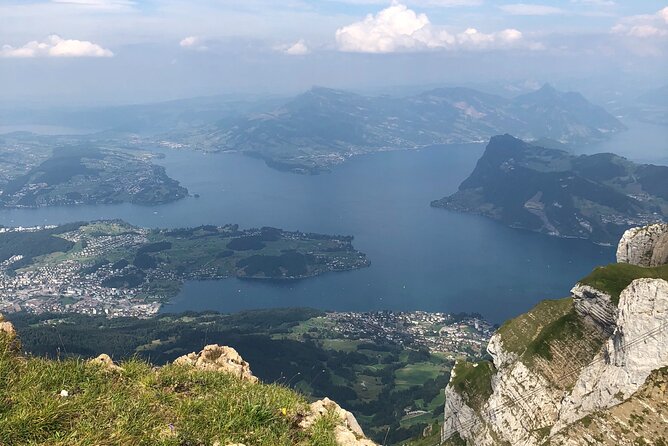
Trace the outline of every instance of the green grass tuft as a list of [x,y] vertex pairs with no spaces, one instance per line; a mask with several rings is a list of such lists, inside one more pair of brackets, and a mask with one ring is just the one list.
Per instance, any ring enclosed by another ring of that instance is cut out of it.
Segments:
[[572,298],[566,298],[555,300],[546,300],[542,301],[529,311],[513,319],[507,321],[499,328],[498,333],[501,338],[504,349],[511,352],[521,355],[524,353],[537,336],[539,336],[543,329],[572,311],[573,306],[573,302]]
[[551,344],[559,340],[563,340],[568,338],[583,339],[585,335],[584,323],[574,310],[573,310],[546,326],[534,340],[528,344],[527,348],[523,357],[529,359],[536,355],[540,356],[548,360],[552,360]]
[[475,410],[480,410],[492,393],[491,379],[495,371],[494,365],[488,361],[483,361],[475,363],[460,361],[455,366],[450,384],[465,400],[469,406]]
[[596,268],[591,274],[579,281],[581,284],[590,286],[606,293],[610,295],[614,304],[618,305],[621,292],[634,280],[640,278],[658,278],[668,280],[668,265],[663,265],[658,267],[648,268],[622,263],[618,263]]

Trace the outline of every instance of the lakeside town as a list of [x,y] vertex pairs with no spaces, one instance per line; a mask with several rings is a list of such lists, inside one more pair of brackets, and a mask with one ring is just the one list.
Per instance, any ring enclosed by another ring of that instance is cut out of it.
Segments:
[[447,359],[455,359],[456,355],[478,356],[483,353],[495,329],[494,325],[477,315],[455,315],[439,312],[411,311],[413,312],[380,311],[376,312],[329,312],[325,317],[329,323],[328,327],[336,337],[379,343],[388,342],[412,349],[425,349],[433,353],[441,353],[446,355]]
[[[140,228],[136,232],[85,238],[86,242],[82,243],[83,232],[79,229],[59,235],[62,239],[75,245],[79,243],[82,249],[72,254],[69,259],[37,265],[28,268],[14,269],[14,265],[25,259],[21,254],[14,255],[0,263],[0,312],[9,313],[25,311],[38,314],[43,313],[77,313],[91,315],[106,315],[110,317],[130,316],[135,317],[148,317],[158,312],[160,307],[159,302],[148,302],[139,296],[140,288],[125,288],[107,287],[102,284],[113,272],[113,265],[103,265],[95,271],[83,271],[90,260],[116,249],[139,245],[146,243],[148,231]],[[56,226],[40,226],[34,227],[1,228],[0,233],[36,233],[56,228]]]
[[55,226],[0,228],[0,312],[74,313],[112,317],[149,317],[159,312],[161,305],[177,294],[186,280],[218,280],[236,276],[246,279],[294,280],[306,278],[330,271],[342,271],[368,266],[369,262],[365,255],[352,247],[352,237],[293,232],[270,228],[239,230],[238,225],[210,226],[166,230],[139,228],[120,221],[99,221]]

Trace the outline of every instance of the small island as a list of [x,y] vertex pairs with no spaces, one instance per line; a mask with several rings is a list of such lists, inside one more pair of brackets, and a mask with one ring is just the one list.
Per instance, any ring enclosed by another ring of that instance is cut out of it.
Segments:
[[354,249],[351,236],[334,236],[283,230],[268,227],[242,230],[236,225],[215,226],[211,225],[179,229],[152,229],[140,228],[118,220],[28,228],[0,228],[0,312],[16,311],[97,314],[144,317],[157,313],[161,305],[177,294],[185,280],[212,280],[233,277],[262,280],[297,280],[332,271],[344,271],[369,266],[366,255]]
[[151,159],[157,155],[146,152],[121,150],[114,148],[104,148],[86,143],[69,143],[51,149],[52,140],[38,136],[16,135],[0,139],[0,207],[11,208],[30,208],[67,205],[113,204],[126,202],[143,205],[155,205],[175,201],[188,196],[188,190],[166,174],[164,167],[154,164]]

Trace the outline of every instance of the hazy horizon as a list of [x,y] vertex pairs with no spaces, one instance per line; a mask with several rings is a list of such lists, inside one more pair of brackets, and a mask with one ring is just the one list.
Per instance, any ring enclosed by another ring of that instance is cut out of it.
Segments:
[[471,0],[420,0],[392,2],[374,0],[292,1],[279,7],[265,0],[246,1],[242,5],[222,0],[183,1],[119,0],[37,0],[28,2],[9,0],[0,6],[0,100],[9,106],[108,105],[155,102],[181,98],[226,94],[291,95],[317,85],[370,93],[387,90],[435,85],[466,85],[502,89],[507,85],[554,83],[558,88],[580,90],[591,96],[635,95],[666,83],[668,38],[668,5],[652,0],[633,2],[585,0],[526,2]]

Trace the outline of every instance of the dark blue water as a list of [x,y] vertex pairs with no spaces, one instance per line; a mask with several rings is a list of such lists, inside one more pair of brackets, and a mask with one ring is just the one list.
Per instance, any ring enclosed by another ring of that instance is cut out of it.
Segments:
[[304,176],[272,170],[261,161],[238,155],[210,155],[188,152],[169,152],[162,162],[170,175],[201,196],[155,207],[129,205],[95,206],[30,210],[5,210],[0,213],[0,225],[29,225],[106,218],[122,218],[134,224],[151,227],[179,227],[206,224],[238,223],[245,227],[269,225],[294,230],[355,235],[355,247],[369,254],[372,266],[363,270],[330,274],[289,284],[230,280],[187,283],[181,293],[164,311],[207,310],[231,311],[267,307],[306,306],[336,310],[375,310],[380,309],[479,312],[494,321],[500,321],[525,311],[541,299],[566,296],[575,281],[588,273],[593,267],[613,260],[613,249],[594,245],[584,241],[559,239],[511,229],[481,217],[454,213],[429,207],[430,201],[454,192],[459,184],[470,173],[484,148],[481,144],[438,148],[414,152],[391,152],[359,157],[337,168],[330,174]]

